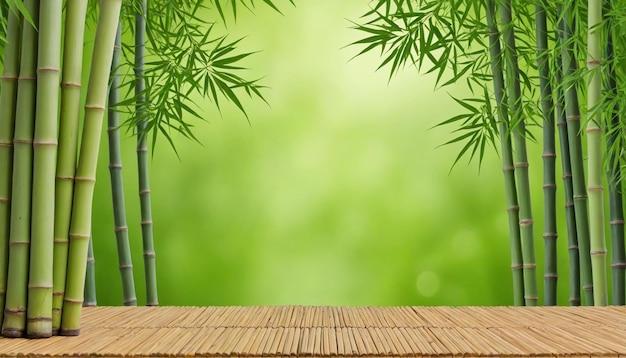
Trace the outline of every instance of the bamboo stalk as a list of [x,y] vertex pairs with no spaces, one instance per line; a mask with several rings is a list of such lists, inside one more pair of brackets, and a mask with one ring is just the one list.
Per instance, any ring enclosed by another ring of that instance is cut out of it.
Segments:
[[556,178],[555,169],[556,161],[555,138],[554,107],[550,78],[547,25],[545,3],[536,4],[535,18],[536,22],[537,62],[539,71],[541,102],[541,106],[543,118],[543,169],[544,211],[544,232],[543,236],[545,248],[544,287],[544,306],[552,306],[557,304],[557,282],[558,278],[557,265],[557,240],[558,236],[556,214]]
[[57,149],[58,114],[61,46],[62,42],[62,18],[63,0],[48,0],[41,2],[40,12],[37,79],[37,99],[33,153],[33,176],[31,240],[27,316],[27,336],[34,338],[44,338],[52,335],[52,305],[55,192]]
[[504,83],[503,71],[501,62],[502,58],[498,29],[495,18],[496,7],[495,0],[489,0],[487,4],[487,21],[489,32],[490,65],[493,78],[493,83],[498,111],[499,132],[502,152],[503,170],[505,185],[505,192],[509,222],[509,231],[511,254],[511,265],[513,277],[514,295],[514,306],[524,306],[524,279],[522,267],[522,256],[519,221],[519,208],[518,204],[511,141],[509,133],[509,122]]
[[67,282],[62,315],[61,330],[61,335],[78,335],[80,331],[80,322],[85,280],[88,249],[88,242],[91,231],[91,219],[94,187],[96,178],[96,170],[103,118],[105,112],[109,78],[115,40],[119,19],[122,0],[101,0],[91,70],[87,92],[84,123],[78,165],[76,172],[76,181],[73,201],[69,248]]
[[93,249],[93,238],[94,237],[90,236],[88,246],[88,251],[85,283],[84,300],[83,307],[93,307],[97,306],[96,292],[95,271],[95,261]]
[[[610,209],[610,223],[611,245],[612,260],[611,264],[612,270],[612,305],[622,305],[626,304],[625,292],[625,282],[626,256],[624,244],[624,228],[623,195],[621,176],[621,162],[619,157],[616,152],[609,149],[609,166],[607,171],[607,175]],[[607,39],[606,58],[609,64],[607,76],[607,90],[613,98],[618,94],[615,69],[613,62],[614,61],[613,44],[613,29],[611,26],[607,34]],[[619,107],[616,102],[611,112],[611,118],[606,121],[610,127],[610,131],[607,137],[607,148],[612,148],[619,136],[620,122]],[[611,8],[611,0],[604,1],[604,3],[607,14]]]
[[18,86],[18,78],[20,66],[21,17],[10,10],[7,15],[7,43],[5,49],[2,77],[0,79],[0,323],[3,319],[7,284],[8,263],[11,211],[11,193],[13,158],[13,139],[15,128],[15,117]]
[[54,245],[53,280],[53,334],[57,334],[60,327],[66,276],[69,234],[76,163],[78,139],[78,130],[80,110],[81,80],[85,22],[88,0],[68,0],[66,11],[62,82],[58,158],[56,174]]
[[586,126],[588,158],[588,183],[590,227],[590,250],[594,291],[594,306],[608,306],[608,295],[606,271],[606,256],[607,252],[605,242],[604,215],[604,189],[602,181],[603,173],[601,111],[597,108],[602,96],[602,79],[600,69],[602,54],[601,44],[602,38],[599,26],[602,22],[602,0],[588,0],[588,18],[587,67],[590,72],[587,87],[588,110],[590,114]]
[[135,72],[136,78],[135,89],[137,97],[137,104],[136,109],[139,119],[137,125],[137,133],[138,137],[137,150],[139,182],[139,191],[141,211],[141,219],[144,263],[145,269],[147,304],[149,306],[158,306],[155,255],[153,239],[149,175],[147,151],[146,126],[146,102],[144,73],[145,51],[145,36],[146,30],[145,15],[147,12],[147,0],[141,0],[141,11],[135,14],[136,29],[135,34]]
[[[562,86],[557,85],[557,99],[556,105],[557,117],[557,125],[559,133],[564,189],[566,222],[568,241],[569,273],[569,299],[568,301],[570,306],[580,306],[581,302],[580,293],[580,266],[578,247],[578,241],[576,227],[576,218],[574,209],[572,177],[569,150],[568,131],[567,127],[563,91]],[[556,66],[555,71],[556,84],[562,84],[562,75],[561,66]],[[561,56],[557,54],[557,65],[561,60]],[[560,41],[557,36],[557,46],[560,46]]]
[[589,222],[587,206],[587,193],[586,193],[580,127],[580,115],[577,88],[575,80],[577,66],[574,54],[574,45],[570,37],[573,32],[573,25],[570,21],[572,17],[569,13],[569,4],[565,4],[561,9],[559,16],[561,23],[562,62],[563,68],[563,79],[566,83],[565,92],[565,106],[570,154],[570,162],[572,170],[573,195],[578,238],[580,269],[585,300],[584,304],[589,306],[594,304],[591,264],[589,232]]
[[123,303],[127,306],[135,306],[137,301],[135,291],[132,260],[129,242],[125,208],[120,142],[119,123],[119,113],[111,108],[119,102],[119,59],[121,47],[121,24],[118,26],[111,70],[111,88],[109,94],[108,127],[109,153],[109,166],[112,194],[114,216],[115,232],[117,244],[119,264],[119,268],[121,276],[123,292]]
[[[37,89],[37,53],[38,43],[37,30],[27,20],[23,19],[22,30],[20,69],[18,83],[15,125],[12,191],[7,289],[2,334],[7,337],[23,337],[26,325],[27,292],[29,260],[29,249],[31,237],[31,214],[33,159],[33,140],[35,121],[36,93]],[[34,25],[38,26],[39,0],[28,0],[23,3],[34,21]]]
[[518,200],[520,208],[520,216],[519,221],[521,233],[524,280],[525,287],[524,292],[525,306],[536,306],[538,299],[536,277],[536,268],[534,248],[533,225],[530,190],[527,154],[525,121],[522,117],[520,102],[521,94],[515,37],[513,26],[510,0],[499,2],[500,19],[503,27],[503,36],[505,44],[504,58],[507,78],[508,104],[513,117],[514,153],[516,180],[518,187]]

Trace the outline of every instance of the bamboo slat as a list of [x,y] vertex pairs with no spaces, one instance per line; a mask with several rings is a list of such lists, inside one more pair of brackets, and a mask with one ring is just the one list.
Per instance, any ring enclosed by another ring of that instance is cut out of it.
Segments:
[[76,337],[55,337],[39,340],[0,338],[0,357],[79,357],[83,358],[104,357],[264,357],[462,357],[626,357],[626,306],[598,307],[353,307],[274,306],[234,307],[87,307],[83,309],[81,334]]

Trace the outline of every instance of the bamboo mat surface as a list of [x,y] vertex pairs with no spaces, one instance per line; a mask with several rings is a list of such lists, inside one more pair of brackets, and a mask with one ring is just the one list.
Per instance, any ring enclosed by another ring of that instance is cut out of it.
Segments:
[[568,356],[573,357],[617,357],[626,355],[626,307],[350,307],[282,306],[235,307],[96,307],[84,308],[80,335],[76,337],[55,337],[37,340],[0,338],[0,357],[201,357],[333,357],[337,356],[402,357],[546,357]]

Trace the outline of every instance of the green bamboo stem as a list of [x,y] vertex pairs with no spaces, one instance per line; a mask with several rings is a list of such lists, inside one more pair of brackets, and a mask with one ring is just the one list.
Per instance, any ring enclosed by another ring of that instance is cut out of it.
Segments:
[[127,306],[136,306],[137,299],[136,299],[132,260],[131,256],[126,218],[121,157],[119,125],[119,113],[111,108],[113,106],[119,102],[119,61],[121,46],[121,23],[117,30],[116,40],[113,56],[111,71],[111,86],[109,94],[108,127],[109,153],[109,167],[111,183],[114,216],[115,232],[117,243],[119,266],[122,281],[123,295],[123,303]]
[[57,334],[60,328],[67,264],[69,233],[74,185],[74,178],[76,166],[78,130],[80,110],[82,63],[85,22],[88,0],[68,0],[66,6],[65,33],[63,57],[63,68],[61,88],[61,103],[58,156],[56,172],[54,245],[53,276],[53,334]]
[[602,57],[602,51],[601,47],[602,39],[600,27],[602,20],[602,0],[588,0],[588,18],[587,67],[590,72],[587,87],[588,110],[590,114],[586,126],[588,159],[588,181],[590,228],[590,251],[592,267],[592,276],[594,288],[594,306],[608,306],[608,296],[606,268],[606,251],[604,221],[604,189],[602,181],[603,173],[601,111],[596,108],[600,102],[602,94],[602,79],[600,68]]
[[541,102],[541,106],[543,118],[543,179],[544,201],[544,234],[543,234],[545,249],[544,286],[544,306],[553,306],[557,304],[557,282],[558,278],[557,263],[557,240],[558,236],[556,214],[556,176],[555,172],[556,160],[555,137],[554,108],[550,78],[547,25],[545,3],[536,5],[535,19],[536,23],[537,63],[539,71]]
[[144,73],[145,51],[145,36],[146,30],[145,15],[147,12],[147,0],[141,0],[141,11],[135,14],[136,29],[135,34],[135,72],[136,78],[135,89],[137,97],[137,112],[139,119],[137,125],[137,131],[138,137],[137,150],[139,181],[139,191],[141,211],[141,220],[143,244],[143,250],[146,284],[147,306],[158,306],[158,300],[156,274],[155,255],[153,240],[149,176],[146,131],[146,102]]
[[93,194],[96,177],[96,170],[103,118],[106,107],[108,84],[115,40],[119,19],[122,0],[101,0],[93,54],[85,107],[85,116],[78,164],[76,172],[75,185],[70,228],[70,236],[66,287],[61,324],[61,335],[78,335],[80,331],[80,323],[82,303],[84,299],[84,289],[88,249],[88,243],[91,231],[91,223]]
[[520,208],[520,214],[519,221],[521,233],[524,280],[525,306],[536,306],[538,299],[536,277],[536,268],[534,248],[533,221],[531,203],[526,141],[525,121],[522,117],[521,106],[521,94],[517,56],[510,1],[506,0],[499,2],[500,18],[503,28],[502,32],[505,45],[504,57],[507,78],[508,104],[513,117],[514,153],[516,180],[518,187],[518,200]]
[[508,110],[505,104],[506,98],[501,60],[502,56],[498,30],[495,18],[496,9],[495,0],[489,0],[487,6],[487,22],[489,30],[490,62],[494,89],[498,110],[499,132],[502,152],[503,170],[505,185],[505,192],[509,222],[509,231],[511,254],[511,265],[513,277],[514,301],[514,306],[524,306],[524,282],[519,220],[519,208],[518,204],[511,141],[509,133],[509,127]]
[[[609,154],[609,166],[607,171],[607,175],[610,209],[610,223],[611,245],[612,260],[611,264],[612,270],[612,305],[622,305],[626,304],[625,289],[625,282],[626,256],[624,244],[624,229],[623,196],[621,177],[621,162],[619,157],[614,150],[608,150]],[[614,98],[618,93],[615,69],[613,63],[614,58],[613,47],[613,30],[611,27],[607,34],[606,60],[611,64],[608,69],[607,76],[607,90]],[[618,130],[621,126],[620,125],[619,107],[616,102],[611,112],[611,117],[608,121],[610,127],[610,131],[607,137],[607,148],[612,148],[619,136]],[[604,1],[606,12],[610,11],[611,7],[611,0]]]
[[34,140],[33,145],[33,190],[31,234],[31,244],[28,293],[27,320],[27,336],[34,338],[44,338],[52,335],[52,306],[55,192],[57,150],[58,114],[61,48],[62,42],[62,20],[63,0],[48,0],[41,2],[37,77],[37,99]]
[[96,292],[95,271],[95,261],[93,249],[93,241],[92,236],[89,239],[88,247],[88,251],[86,271],[85,282],[84,298],[83,307],[93,307],[97,306]]
[[[31,211],[33,168],[33,140],[35,121],[35,115],[37,84],[37,53],[38,43],[37,30],[24,19],[22,25],[21,60],[18,82],[14,140],[14,147],[10,233],[9,246],[9,261],[6,299],[2,333],[5,337],[23,337],[26,325],[27,294],[29,259],[29,252],[31,236]],[[24,2],[26,9],[33,19],[35,26],[38,26],[39,0],[28,0]]]
[[[573,192],[573,188],[569,149],[568,132],[566,119],[563,90],[561,86],[557,86],[557,100],[556,104],[557,118],[557,125],[559,133],[564,189],[566,222],[568,241],[569,273],[569,299],[568,301],[570,306],[580,306],[581,302],[580,293],[580,266],[576,225],[576,218],[574,209]],[[562,83],[562,75],[561,66],[556,66],[555,71],[556,84]],[[561,56],[557,54],[557,65],[561,60]],[[557,36],[557,46],[560,46],[560,41]]]
[[575,210],[578,239],[580,268],[585,301],[585,305],[590,306],[594,304],[593,286],[591,269],[591,265],[588,210],[583,161],[579,103],[575,78],[577,69],[574,53],[574,45],[570,39],[573,32],[573,25],[570,21],[571,17],[569,8],[571,4],[564,4],[559,19],[563,23],[559,25],[562,29],[561,33],[563,76],[563,81],[568,84],[565,89],[565,106],[570,154],[570,162],[572,170],[573,195]]
[[11,187],[13,167],[13,139],[15,128],[15,118],[18,84],[18,78],[20,65],[21,17],[10,10],[7,15],[7,43],[5,49],[2,77],[0,79],[0,323],[3,320],[7,281],[11,210]]

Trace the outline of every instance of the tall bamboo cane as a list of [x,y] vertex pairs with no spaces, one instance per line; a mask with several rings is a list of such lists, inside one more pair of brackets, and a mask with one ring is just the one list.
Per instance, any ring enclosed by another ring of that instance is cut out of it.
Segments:
[[88,251],[88,242],[91,231],[91,219],[94,187],[99,146],[101,131],[107,96],[109,77],[122,0],[101,0],[91,70],[87,92],[84,124],[78,165],[76,173],[76,181],[70,229],[70,238],[68,262],[68,274],[62,316],[61,335],[78,335],[80,331],[80,322],[86,271],[86,262]]
[[602,38],[600,28],[602,21],[602,0],[588,0],[588,39],[587,46],[588,50],[587,65],[589,72],[587,97],[590,116],[587,122],[588,180],[590,227],[590,253],[592,262],[592,273],[594,289],[594,305],[599,306],[608,306],[608,296],[606,270],[606,253],[604,219],[604,188],[602,182],[603,175],[601,112],[597,107],[602,95],[602,79],[600,69],[602,54],[601,46]]
[[[556,105],[557,123],[561,153],[561,159],[564,187],[566,224],[568,240],[569,274],[569,305],[574,306],[580,306],[581,302],[580,293],[580,266],[578,247],[578,241],[576,227],[576,218],[574,208],[572,179],[569,148],[568,133],[566,119],[564,100],[564,95],[562,87],[557,85],[557,97]],[[560,65],[555,66],[555,78],[557,84],[562,83],[562,70]],[[561,56],[557,54],[557,58],[556,65],[561,63]],[[557,47],[560,46],[560,41],[557,35]]]
[[31,239],[27,317],[27,336],[35,338],[48,337],[52,335],[52,310],[54,227],[55,189],[57,153],[58,114],[62,25],[63,0],[48,0],[41,2],[39,29],[37,101],[34,139],[33,188]]
[[572,169],[573,197],[574,201],[578,239],[580,268],[585,300],[585,305],[593,305],[594,301],[590,251],[589,228],[589,223],[583,161],[580,127],[580,115],[577,89],[575,79],[577,67],[574,51],[574,45],[571,39],[573,29],[572,16],[568,7],[572,5],[568,3],[563,5],[558,16],[562,24],[558,25],[563,29],[560,33],[561,37],[562,51],[563,79],[566,84],[565,90],[565,106],[570,154],[570,162]]
[[[611,235],[612,271],[612,305],[622,305],[626,304],[625,292],[625,282],[626,256],[624,244],[624,229],[623,194],[621,178],[621,162],[619,156],[613,151],[609,150],[609,165],[607,173],[608,188],[610,205],[610,231]],[[607,90],[613,98],[618,93],[615,69],[613,63],[614,56],[613,49],[613,29],[611,26],[607,33],[607,38],[606,59],[610,65],[608,69],[607,78]],[[619,109],[617,102],[612,109],[610,119],[605,122],[610,126],[610,131],[607,137],[607,148],[612,148],[619,135],[620,122]],[[611,0],[606,0],[604,4],[607,14],[611,8]]]
[[93,307],[97,306],[96,292],[95,271],[95,261],[93,249],[93,238],[92,235],[89,239],[88,253],[85,282],[84,299],[83,307]]
[[153,242],[149,174],[147,153],[146,124],[146,102],[144,73],[145,51],[145,40],[146,26],[145,17],[147,14],[147,0],[141,0],[141,11],[135,14],[136,29],[135,34],[135,72],[136,78],[135,89],[137,97],[137,112],[139,119],[137,126],[137,133],[138,137],[137,150],[139,181],[139,190],[141,210],[141,220],[143,244],[143,250],[146,284],[147,306],[158,306],[158,300],[156,274],[155,255]]
[[538,300],[536,278],[536,267],[534,249],[533,223],[531,203],[526,142],[526,136],[525,121],[522,117],[521,106],[521,94],[518,63],[510,0],[499,1],[500,18],[503,28],[503,35],[506,49],[504,55],[506,66],[508,98],[508,104],[513,117],[514,148],[515,170],[519,197],[521,238],[524,275],[524,283],[525,305],[530,306],[536,306]]
[[7,282],[9,245],[11,212],[11,190],[13,159],[13,139],[15,127],[15,116],[18,86],[18,79],[20,64],[21,16],[9,11],[7,15],[7,40],[0,87],[0,323],[3,319]]
[[74,185],[74,178],[76,166],[78,130],[80,109],[81,81],[85,22],[88,0],[68,0],[66,6],[65,33],[63,57],[62,89],[58,156],[56,178],[55,209],[53,288],[53,334],[57,334],[60,328],[66,275],[69,233]]
[[536,23],[537,63],[539,71],[541,102],[541,106],[543,118],[543,175],[544,181],[543,185],[544,193],[544,232],[543,237],[545,241],[544,296],[544,306],[557,305],[557,281],[558,277],[557,266],[557,239],[556,200],[556,188],[555,167],[556,161],[555,138],[554,107],[550,78],[547,25],[545,3],[536,5],[535,19]]
[[[27,292],[29,260],[29,250],[31,235],[31,214],[33,159],[33,140],[35,121],[35,115],[37,84],[37,54],[38,42],[37,31],[25,18],[22,25],[21,60],[19,75],[15,124],[12,190],[8,277],[4,319],[3,321],[2,334],[8,337],[23,337],[26,325]],[[39,0],[27,0],[24,4],[26,9],[34,21],[34,25],[38,26]]]
[[128,235],[128,229],[126,219],[120,143],[119,122],[119,113],[111,108],[119,102],[119,61],[121,46],[121,24],[119,24],[117,29],[116,42],[113,57],[111,71],[111,86],[109,94],[108,127],[109,153],[109,167],[111,183],[116,238],[118,251],[119,267],[122,282],[123,294],[123,304],[129,306],[135,306],[137,301],[135,291],[135,287],[133,273],[133,268]]
[[522,253],[520,236],[519,215],[519,208],[518,204],[511,141],[509,130],[508,110],[505,104],[506,98],[502,65],[502,56],[498,30],[495,17],[496,9],[495,0],[489,0],[487,4],[487,21],[489,32],[490,66],[493,78],[493,84],[498,111],[499,131],[502,151],[503,169],[505,185],[505,192],[509,222],[509,232],[511,252],[511,264],[513,276],[514,294],[514,306],[524,306],[524,283]]

